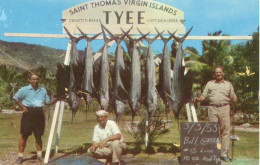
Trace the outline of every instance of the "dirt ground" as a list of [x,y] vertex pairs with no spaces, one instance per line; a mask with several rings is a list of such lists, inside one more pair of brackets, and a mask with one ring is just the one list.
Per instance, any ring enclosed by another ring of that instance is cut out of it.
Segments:
[[[89,157],[85,154],[81,155],[71,155],[67,156],[61,155],[57,155],[49,160],[49,165],[104,165],[104,163],[93,158]],[[150,160],[133,157],[134,156],[127,154],[129,155],[126,155],[122,156],[121,165],[180,165],[180,164],[177,158],[173,156],[172,158],[168,159],[164,159],[163,154],[162,154],[161,158],[163,159],[156,161],[150,161]],[[240,158],[238,159],[233,160],[233,162],[221,162],[222,165],[243,165],[247,164],[254,165],[258,165],[260,160],[244,158]],[[24,165],[39,165],[43,164],[35,159],[35,157],[31,155],[32,156],[27,156],[25,161],[21,164]],[[13,155],[12,159],[7,160],[3,161],[0,161],[0,165],[14,165],[15,163],[16,156]]]
[[[70,155],[66,156],[62,155],[57,155],[49,160],[49,165],[98,165],[104,165],[104,163],[88,156],[85,154],[81,155]],[[165,160],[155,161],[151,161],[144,159],[133,157],[133,155],[123,155],[121,161],[121,165],[170,165],[179,165],[177,158],[173,156],[171,159]],[[39,165],[44,163],[38,161],[35,156],[31,155],[27,156],[25,156],[25,161],[21,164],[24,165]],[[10,158],[4,161],[0,161],[0,165],[15,165],[15,160],[17,155],[13,155],[8,157]]]

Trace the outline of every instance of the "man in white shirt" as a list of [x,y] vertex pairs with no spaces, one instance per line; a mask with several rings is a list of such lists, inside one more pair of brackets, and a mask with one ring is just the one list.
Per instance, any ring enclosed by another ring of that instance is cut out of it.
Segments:
[[[93,139],[93,143],[92,144],[88,150],[88,154],[98,159],[104,158],[108,159],[107,164],[110,164],[110,161],[115,164],[120,164],[120,162],[121,154],[126,151],[126,145],[124,141],[123,137],[119,128],[115,122],[107,119],[108,117],[108,112],[107,112],[103,110],[100,110],[96,112],[97,120],[99,124],[96,125],[94,129]],[[111,161],[111,157],[112,155],[112,159]]]

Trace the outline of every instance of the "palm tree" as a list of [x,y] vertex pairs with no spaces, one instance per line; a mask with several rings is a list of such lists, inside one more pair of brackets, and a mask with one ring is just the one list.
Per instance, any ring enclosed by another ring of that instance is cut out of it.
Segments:
[[[204,63],[208,65],[210,67],[202,71],[202,77],[205,83],[213,78],[214,70],[215,67],[218,66],[222,66],[226,69],[225,70],[226,75],[232,75],[232,74],[234,70],[233,65],[234,61],[234,57],[230,54],[231,50],[231,45],[229,40],[212,40],[208,41],[204,40],[205,41],[202,41],[203,50],[201,58],[199,60]],[[212,36],[225,36],[223,35],[222,35],[222,31],[218,31],[212,34],[210,33],[207,35]]]
[[[226,64],[224,59],[228,59],[227,60],[232,62],[232,58],[229,54],[231,46],[230,45],[230,41],[224,40],[215,40],[205,41],[205,39],[202,43],[203,48],[203,52],[202,56],[201,61],[208,64],[210,67],[214,67],[218,65],[224,65]],[[220,36],[222,32],[223,31],[218,31],[212,34],[210,33],[209,32],[208,36]]]

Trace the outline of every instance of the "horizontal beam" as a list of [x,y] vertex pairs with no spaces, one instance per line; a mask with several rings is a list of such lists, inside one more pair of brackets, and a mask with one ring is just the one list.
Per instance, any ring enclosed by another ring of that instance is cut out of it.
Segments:
[[9,37],[26,37],[41,38],[69,38],[68,35],[62,34],[42,34],[26,33],[4,33],[4,36]]
[[252,40],[252,36],[188,36],[187,39],[190,40]]
[[[190,40],[252,40],[252,36],[189,36],[185,39]],[[42,34],[24,33],[4,33],[4,36],[9,37],[30,37],[47,38],[69,38],[69,36],[65,34]],[[103,36],[100,35],[97,39],[103,39]]]

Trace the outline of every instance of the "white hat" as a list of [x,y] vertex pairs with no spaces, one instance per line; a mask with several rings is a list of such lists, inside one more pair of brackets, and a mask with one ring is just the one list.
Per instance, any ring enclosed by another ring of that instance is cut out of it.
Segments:
[[96,111],[96,116],[108,116],[108,112],[104,110],[100,110]]

